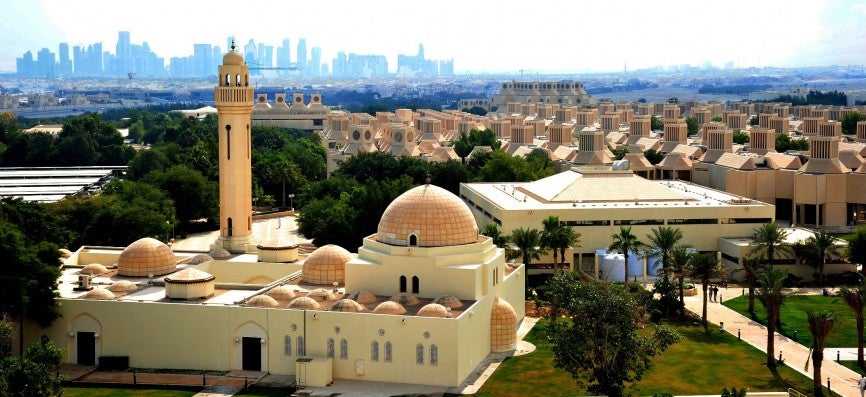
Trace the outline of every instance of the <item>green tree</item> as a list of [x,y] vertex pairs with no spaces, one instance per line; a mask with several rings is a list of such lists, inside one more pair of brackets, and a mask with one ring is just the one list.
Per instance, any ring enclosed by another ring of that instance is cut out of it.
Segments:
[[863,275],[866,276],[866,226],[861,225],[856,227],[853,232],[848,238],[847,260],[852,263],[861,265],[861,270]]
[[623,253],[625,262],[624,281],[627,285],[629,281],[629,270],[628,268],[630,252],[636,252],[644,248],[645,244],[640,241],[635,235],[631,233],[631,227],[621,226],[619,233],[612,235],[612,243],[607,249],[614,251],[619,251]]
[[759,125],[759,119],[757,115],[753,116],[749,119],[749,125],[754,126],[755,126]]
[[849,113],[841,117],[840,121],[842,125],[842,134],[849,135],[856,135],[856,126],[858,121],[866,121],[866,116],[858,112],[852,112],[854,113]]
[[184,224],[201,219],[206,218],[212,222],[218,218],[219,205],[218,198],[218,185],[208,180],[199,172],[184,165],[176,165],[164,171],[154,171],[148,174],[144,181],[158,187],[168,195],[174,202],[177,219]]
[[47,396],[62,396],[62,378],[59,372],[63,353],[49,341],[41,343],[36,343],[28,347],[21,357],[7,357],[0,361],[0,395],[7,396],[38,397]]
[[652,358],[680,339],[677,333],[664,326],[653,326],[652,332],[641,332],[643,325],[637,300],[621,286],[597,282],[582,283],[574,272],[565,272],[552,278],[549,284],[551,299],[558,312],[568,314],[571,320],[563,326],[551,326],[549,337],[554,355],[554,365],[570,373],[576,381],[594,395],[623,396],[627,384],[641,379],[642,374],[650,367]]
[[860,367],[864,369],[864,307],[866,307],[866,301],[863,300],[866,295],[866,278],[861,276],[858,284],[854,287],[844,286],[841,287],[839,293],[845,303],[853,312],[856,318],[857,338],[857,362]]
[[651,130],[656,131],[663,131],[664,129],[664,125],[663,120],[662,120],[658,117],[652,114],[651,119]]
[[706,252],[704,253],[697,253],[692,255],[688,263],[688,274],[693,281],[701,283],[703,295],[702,302],[702,324],[705,330],[708,330],[707,312],[708,288],[712,281],[724,274],[716,252]]
[[769,222],[762,225],[755,229],[754,228],[755,236],[754,240],[755,246],[749,253],[750,257],[764,260],[766,264],[771,264],[778,258],[776,253],[787,256],[793,255],[793,251],[791,245],[785,241],[788,236],[788,232],[781,228],[774,222]]
[[628,152],[628,147],[624,147],[620,148],[612,148],[610,149],[612,153],[613,153],[616,160],[620,160],[623,159]]
[[807,323],[809,331],[812,336],[812,343],[810,347],[810,355],[807,359],[805,370],[808,370],[809,357],[813,363],[813,392],[816,397],[823,397],[824,393],[822,385],[822,375],[821,370],[824,357],[824,349],[826,345],[826,338],[837,329],[840,320],[832,313],[825,312],[816,313],[811,309],[807,311]]
[[723,122],[721,114],[716,116],[712,116],[711,119],[712,122]]
[[489,237],[493,240],[493,244],[501,248],[507,248],[510,240],[510,236],[504,235],[501,231],[496,224],[490,223],[492,224],[486,224],[484,228],[481,233],[483,235]]
[[679,307],[681,314],[683,314],[684,308],[684,280],[688,273],[689,268],[688,268],[692,255],[685,246],[678,246],[671,251],[669,259],[669,266],[668,271],[677,281],[679,301]]
[[488,112],[482,107],[478,106],[474,106],[470,108],[466,108],[462,109],[462,111],[468,113],[480,116],[485,116]]
[[838,254],[835,243],[836,239],[831,233],[819,230],[812,236],[807,238],[803,246],[807,255],[807,259],[812,267],[816,268],[817,280],[819,285],[823,285],[824,268],[828,259],[835,258]]
[[664,159],[664,155],[660,152],[653,149],[648,149],[644,151],[644,155],[651,164],[654,165],[658,164]]
[[[572,228],[560,222],[558,216],[550,216],[543,221],[543,228],[541,235],[542,246],[553,251],[553,260],[555,267],[555,273],[565,265],[565,255],[567,250],[575,245],[579,243],[580,234],[574,232]],[[557,253],[559,253],[560,262],[557,264]]]
[[545,251],[541,239],[541,232],[536,229],[518,228],[513,230],[510,239],[515,246],[521,257],[523,262],[528,268],[533,260],[540,259],[540,257]]
[[351,247],[359,243],[353,239],[351,232],[358,213],[348,205],[346,201],[327,197],[308,203],[297,217],[298,229],[301,234],[313,240],[314,244],[321,246],[328,244],[334,244],[344,247]]
[[780,312],[789,294],[783,292],[783,283],[788,275],[787,269],[782,268],[764,267],[758,275],[758,283],[760,287],[758,291],[758,298],[766,310],[767,314],[767,333],[766,366],[772,370],[776,368],[777,364],[774,356],[775,350],[775,334],[777,325],[781,323]]
[[690,116],[685,118],[685,119],[687,126],[688,131],[688,135],[697,135],[700,129],[700,125],[698,120],[695,116]]
[[464,165],[466,162],[466,158],[476,146],[487,146],[496,151],[501,146],[501,142],[496,137],[495,133],[489,129],[479,130],[473,129],[468,133],[461,133],[459,137],[452,142],[456,153],[461,159]]
[[141,120],[137,120],[137,121],[131,124],[128,129],[128,133],[127,138],[133,143],[139,143],[143,138],[145,134],[145,130],[143,122]]
[[660,226],[651,230],[651,234],[646,235],[648,242],[648,248],[647,257],[658,259],[655,266],[661,265],[662,271],[662,277],[668,278],[668,265],[670,262],[670,256],[674,249],[679,246],[683,236],[682,231],[678,228],[667,226]]
[[741,130],[735,130],[733,133],[733,143],[742,145],[747,143],[751,140],[750,139],[749,133]]

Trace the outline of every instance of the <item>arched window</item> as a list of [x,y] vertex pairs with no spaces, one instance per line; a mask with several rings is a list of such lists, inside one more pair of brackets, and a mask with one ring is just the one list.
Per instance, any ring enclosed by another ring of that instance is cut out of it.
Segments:
[[249,74],[245,75],[244,86],[248,86],[249,84],[248,85],[249,79],[248,75]]
[[409,236],[409,246],[417,246],[418,244],[416,235],[413,234]]
[[417,294],[418,294],[420,289],[419,286],[419,279],[417,276],[413,276],[412,281],[412,293]]
[[433,343],[430,347],[430,365],[435,366],[439,365],[438,364],[438,347],[434,344]]
[[284,339],[284,355],[287,356],[291,356],[292,354],[292,340],[291,336],[285,334]]
[[236,86],[241,86],[241,78],[240,74],[238,74],[235,76],[236,82]]
[[330,358],[334,358],[335,354],[335,342],[333,338],[328,338],[327,341],[327,357]]
[[384,361],[388,363],[392,363],[392,346],[391,342],[386,342],[385,345],[385,354]]
[[225,126],[226,130],[226,137],[227,159],[230,160],[231,158],[231,134],[230,136],[231,129],[231,125],[226,124],[228,125]]
[[424,363],[424,346],[420,343],[416,345],[416,364],[419,365],[423,365]]
[[376,340],[371,343],[371,361],[374,362],[378,362],[379,360],[379,344]]
[[228,218],[227,219],[227,234],[230,238],[232,236],[233,230],[233,225],[232,218],[230,217]]
[[407,279],[405,275],[401,275],[399,279],[399,292],[407,292]]
[[224,86],[230,86],[231,84],[231,79],[229,74],[226,74],[224,80]]
[[344,337],[340,342],[340,359],[347,359],[348,355],[348,343],[347,341]]
[[298,356],[305,356],[305,341],[303,336],[298,336],[297,339],[297,352]]

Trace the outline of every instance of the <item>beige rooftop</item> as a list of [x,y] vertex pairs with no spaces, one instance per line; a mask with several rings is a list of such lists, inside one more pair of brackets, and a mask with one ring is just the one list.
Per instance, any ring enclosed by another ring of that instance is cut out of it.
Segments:
[[666,187],[628,172],[616,173],[581,173],[573,171],[567,171],[520,186],[516,190],[534,198],[539,201],[548,203],[557,202],[563,203],[590,202],[634,201],[637,196],[640,200],[665,201],[681,201],[692,199]]
[[118,273],[123,276],[140,277],[164,275],[175,271],[176,267],[176,261],[175,256],[170,247],[163,243],[153,238],[143,238],[134,242],[128,246],[123,251],[118,259]]
[[381,218],[378,229],[377,240],[383,243],[402,246],[439,247],[476,243],[478,237],[478,229],[475,219],[466,204],[458,197],[444,189],[434,185],[426,184],[411,189],[396,198],[387,208]]

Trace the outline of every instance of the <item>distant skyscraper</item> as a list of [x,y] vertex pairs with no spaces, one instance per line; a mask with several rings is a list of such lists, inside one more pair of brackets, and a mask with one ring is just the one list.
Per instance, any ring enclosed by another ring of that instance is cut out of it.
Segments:
[[257,47],[253,39],[250,39],[243,49],[243,55],[247,64],[258,64],[257,55],[258,55],[257,51]]
[[297,65],[301,70],[301,74],[307,74],[307,71],[305,70],[307,61],[307,56],[306,39],[304,38],[300,38],[298,43],[297,50]]
[[309,64],[310,73],[308,74],[314,76],[319,74],[321,70],[321,48],[316,46],[311,48],[311,56]]
[[193,55],[194,69],[193,73],[195,76],[202,77],[211,74],[212,70],[212,63],[213,51],[210,44],[194,44],[194,51]]
[[59,56],[57,72],[58,76],[64,77],[73,75],[73,65],[71,57],[70,59],[69,45],[66,43],[59,43]]
[[115,63],[113,72],[119,75],[121,75],[132,71],[131,65],[132,63],[132,50],[130,40],[130,32],[126,31],[120,31],[118,34],[118,40],[116,46],[115,59]]
[[291,62],[290,56],[291,52],[289,39],[283,39],[281,46],[277,48],[276,57],[276,66],[281,68],[285,68],[289,66]]
[[36,77],[36,65],[31,51],[27,51],[21,58],[17,58],[16,61],[17,75],[25,77]]
[[55,54],[51,52],[46,48],[44,48],[37,53],[36,70],[37,76],[42,77],[55,77]]

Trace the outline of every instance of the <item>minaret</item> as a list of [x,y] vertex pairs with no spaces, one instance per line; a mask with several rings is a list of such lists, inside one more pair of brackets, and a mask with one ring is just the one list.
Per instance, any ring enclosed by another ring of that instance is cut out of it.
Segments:
[[254,88],[249,86],[249,74],[242,55],[237,52],[233,40],[231,50],[225,55],[219,68],[218,83],[214,90],[214,101],[218,111],[219,157],[220,237],[216,240],[216,245],[234,253],[245,253],[248,247],[254,247],[252,236],[251,155],[251,115],[253,104]]

